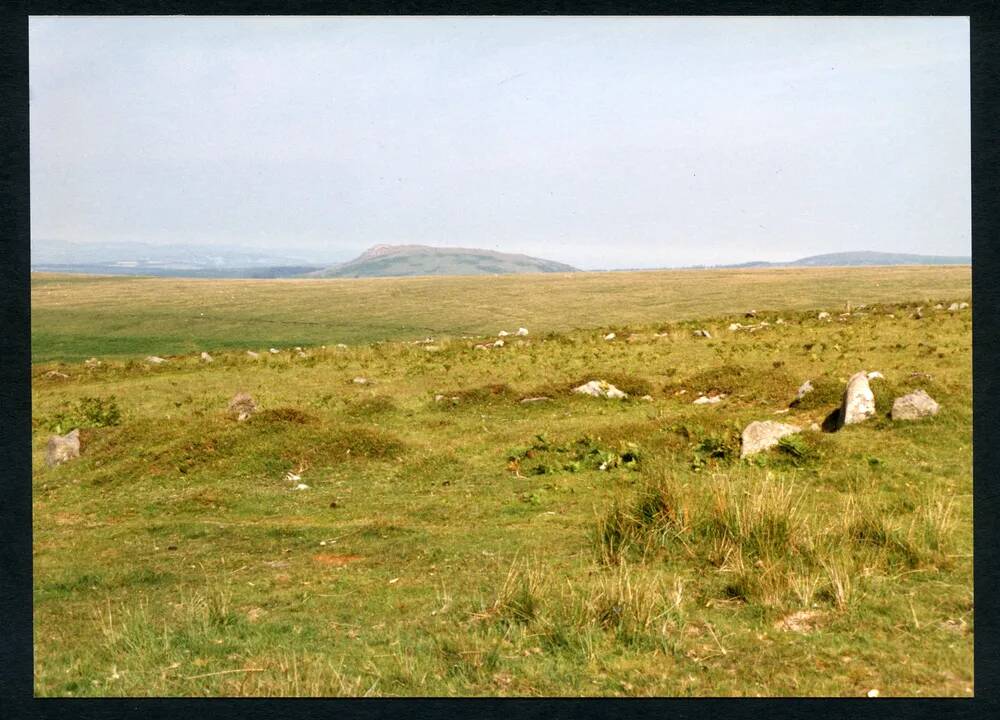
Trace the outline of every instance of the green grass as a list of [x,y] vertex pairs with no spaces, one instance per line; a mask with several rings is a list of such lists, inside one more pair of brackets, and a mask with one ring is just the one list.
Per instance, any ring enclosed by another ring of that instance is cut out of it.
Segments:
[[[664,274],[687,286],[677,294],[654,274],[614,274],[617,295],[609,298],[605,279],[561,279],[544,298],[531,278],[488,289],[448,279],[449,295],[423,280],[361,281],[353,300],[347,282],[288,283],[291,295],[267,294],[285,283],[73,279],[36,282],[35,338],[80,337],[77,355],[42,351],[33,368],[35,688],[38,695],[865,695],[968,695],[973,692],[971,314],[928,310],[936,302],[969,299],[968,274],[937,268],[884,274],[875,289],[863,270],[829,271],[820,285],[809,272]],[[249,359],[239,333],[287,348],[279,318],[348,317],[356,335],[374,338],[390,324],[410,333],[438,311],[436,351],[397,341],[336,349],[340,336],[319,335],[329,347]],[[861,369],[882,371],[887,380],[872,382],[877,401],[922,386],[942,405],[938,417],[897,424],[883,415],[832,434],[807,429],[830,415],[848,376]],[[158,367],[142,363],[143,354],[171,355],[190,342],[177,310],[195,302],[190,288],[247,297],[226,307],[227,318],[251,308],[247,320],[211,325],[203,337],[216,362],[200,363],[194,348]],[[747,422],[773,418],[807,428],[768,452],[740,461],[738,435]],[[82,458],[54,469],[42,462],[50,427],[81,425]],[[532,335],[485,352],[453,330],[468,325],[495,331],[527,325]],[[634,394],[626,401],[575,396],[570,389],[584,379],[606,379]],[[851,288],[850,300],[871,305],[845,321],[817,321],[817,309],[839,310],[829,287]],[[243,424],[228,418],[225,405],[240,390],[254,395],[262,410]],[[772,325],[752,334],[725,330],[750,306]],[[143,340],[118,359],[98,347],[112,333]],[[692,405],[698,392],[728,392],[718,405]],[[818,387],[808,401],[789,406],[806,378]],[[104,317],[128,295],[132,317]],[[925,320],[914,320],[908,298],[925,305]],[[106,360],[98,368],[71,361],[92,354]],[[413,305],[415,287],[438,298]],[[552,400],[524,406],[519,399],[537,394]],[[254,318],[274,317],[272,336]],[[865,296],[889,287],[897,299]],[[289,471],[310,487],[296,491]],[[692,337],[704,325],[713,338]]]
[[501,276],[291,280],[209,280],[32,274],[32,350],[35,361],[82,360],[91,357],[159,355],[244,348],[257,349],[343,343],[354,345],[383,340],[411,340],[428,336],[493,335],[525,325],[536,335],[582,328],[606,328],[617,331],[629,325],[691,320],[734,313],[754,308],[759,311],[825,308],[835,314],[848,301],[857,304],[938,298],[968,298],[971,272],[968,266],[911,267],[668,271],[621,273],[565,273]]

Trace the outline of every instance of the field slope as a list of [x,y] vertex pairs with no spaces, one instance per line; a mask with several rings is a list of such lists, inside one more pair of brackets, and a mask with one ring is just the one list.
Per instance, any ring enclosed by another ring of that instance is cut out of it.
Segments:
[[[33,437],[35,682],[38,695],[870,695],[972,695],[973,685],[971,311],[934,308],[969,299],[968,268],[650,273],[461,280],[213,282],[36,277],[33,287]],[[848,376],[864,368],[886,376],[873,381],[878,416],[836,432],[823,432]],[[749,421],[793,422],[804,430],[778,447],[741,461],[738,434]],[[942,404],[938,416],[905,424],[887,417],[894,396],[922,388]],[[82,427],[82,457],[51,469],[42,459],[49,434]],[[591,378],[608,380],[630,395],[625,401],[583,397],[570,389]],[[261,410],[244,423],[228,417],[226,404],[239,390],[253,395]],[[531,331],[498,347],[475,348],[520,325]],[[359,344],[365,340],[430,334],[434,341]],[[243,349],[274,344],[282,351],[252,359]],[[806,378],[817,390],[789,406]],[[726,396],[717,404],[693,404],[699,393]],[[147,352],[169,357],[161,366],[133,357]],[[214,362],[199,361],[199,348],[212,350]],[[731,323],[756,324],[756,330],[728,330]],[[100,366],[70,360],[100,355]]]

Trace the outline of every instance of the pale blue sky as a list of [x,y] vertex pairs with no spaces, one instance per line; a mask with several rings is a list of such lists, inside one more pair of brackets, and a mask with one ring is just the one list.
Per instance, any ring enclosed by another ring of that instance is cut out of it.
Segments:
[[971,252],[968,20],[958,18],[289,18],[32,18],[30,24],[31,160],[32,233],[35,237],[82,241],[218,244],[345,260],[375,243],[416,243],[486,248],[537,255],[587,268],[645,267],[789,259],[825,252],[857,250],[963,255]]

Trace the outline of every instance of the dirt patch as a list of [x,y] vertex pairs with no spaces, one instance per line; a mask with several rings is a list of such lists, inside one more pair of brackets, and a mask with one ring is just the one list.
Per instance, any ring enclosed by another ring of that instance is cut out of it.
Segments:
[[824,613],[817,610],[801,610],[793,613],[778,620],[775,624],[775,629],[787,632],[808,633],[818,629],[824,617]]
[[363,559],[362,556],[355,555],[333,554],[318,554],[313,556],[313,560],[319,564],[332,567],[344,566],[350,563]]

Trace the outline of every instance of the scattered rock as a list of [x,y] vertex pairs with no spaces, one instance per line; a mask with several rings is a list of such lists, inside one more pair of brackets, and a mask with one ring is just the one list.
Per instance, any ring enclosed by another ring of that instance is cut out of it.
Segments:
[[342,343],[338,343],[336,346],[336,348],[341,349],[347,349],[348,347],[346,344]]
[[741,459],[748,456],[777,445],[782,437],[800,432],[800,428],[794,425],[770,421],[755,421],[749,424],[743,431],[741,437]]
[[700,329],[695,331],[694,331],[693,335],[697,337],[711,338],[711,334],[705,329]]
[[652,402],[654,399],[652,396],[647,394],[640,397],[640,400],[648,402]]
[[257,359],[261,356],[256,352],[251,350],[247,350],[249,351],[246,351],[246,355],[252,359]]
[[960,310],[969,308],[969,304],[965,302],[963,302],[959,304],[959,308]]
[[616,335],[612,332],[606,334],[603,339],[606,341],[610,341],[615,339]]
[[573,392],[589,395],[595,397],[603,397],[611,399],[623,399],[627,397],[627,394],[603,380],[593,380],[573,389]]
[[280,352],[281,351],[273,347],[269,349],[269,353],[272,354],[279,354]]
[[214,361],[214,359],[209,353],[205,352],[201,352],[200,357],[202,362],[210,363]]
[[46,464],[51,467],[55,466],[79,457],[80,451],[79,430],[75,429],[64,435],[54,435],[49,438],[46,449],[45,460]]
[[745,313],[744,317],[747,318],[752,318],[756,317],[757,313],[755,310],[750,310]]
[[516,335],[521,336],[526,336],[530,333],[529,332],[526,328],[522,327],[521,327],[517,329]]
[[700,396],[693,401],[693,404],[703,405],[704,404],[715,404],[719,402],[727,396],[724,393],[719,395],[711,396]]
[[743,326],[739,323],[738,322],[734,322],[729,325],[728,328],[729,331],[736,331],[740,330]]
[[475,349],[480,350],[488,350],[491,346],[492,348],[492,344],[477,344],[476,346],[475,344]]
[[867,697],[871,698],[875,698],[879,697],[880,693],[878,689],[870,689],[867,693]]
[[300,350],[299,349],[296,353],[296,357],[303,359],[307,358],[308,356],[304,351]]
[[864,421],[875,415],[874,397],[868,381],[867,373],[862,371],[855,374],[848,380],[843,399],[837,425],[839,427]]
[[54,370],[46,372],[44,376],[49,379],[65,379],[69,377],[67,374]]
[[895,399],[891,411],[891,419],[896,420],[914,420],[935,415],[940,411],[940,405],[935,401],[924,391],[921,389]]
[[934,306],[934,308],[937,310],[945,309],[944,308],[943,304],[939,303]]
[[511,334],[506,331],[502,330],[498,333],[498,337],[505,337],[510,336],[508,335]]
[[960,308],[959,303],[952,303],[948,308],[949,313],[950,312],[954,312],[959,310]]
[[782,318],[778,318],[775,322],[776,325],[781,325],[785,324],[785,322]]
[[504,347],[505,343],[503,339],[498,339],[493,343],[493,347]]
[[228,413],[239,422],[245,421],[253,414],[258,411],[258,407],[256,403],[248,393],[237,393],[231,400],[228,406]]
[[814,386],[812,385],[811,380],[807,380],[798,388],[795,399],[796,402],[801,401],[806,395],[814,390]]
[[306,490],[311,489],[309,488],[311,487],[304,483],[299,483],[292,489],[296,491]]
[[[441,348],[439,346],[435,345],[425,345],[423,350],[430,352],[435,352],[440,350]],[[501,342],[503,341],[499,341],[497,342]]]
[[814,422],[810,424],[809,429],[812,431],[816,432],[820,432],[822,429],[820,424],[815,422]]
[[822,320],[827,319],[827,320],[831,318],[831,316],[829,312],[823,311],[818,314],[817,319]]
[[352,383],[362,385],[370,383],[369,382],[368,378],[361,377],[357,377],[353,378]]
[[545,396],[538,396],[536,397],[530,397],[520,400],[520,404],[527,404],[546,401],[550,401],[552,398]]
[[146,358],[146,362],[152,364],[157,365],[162,364],[168,362],[164,358],[157,356],[149,356]]
[[100,366],[103,363],[95,357],[92,357],[83,362],[85,366],[91,368]]
[[884,375],[878,371],[872,371],[867,373],[867,379],[870,381],[876,379],[885,379]]

